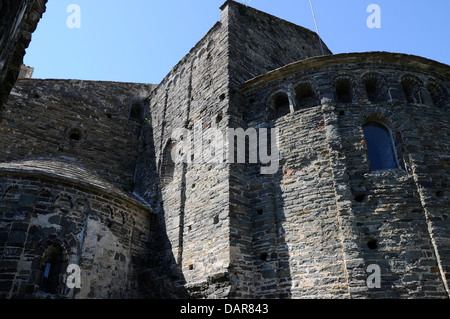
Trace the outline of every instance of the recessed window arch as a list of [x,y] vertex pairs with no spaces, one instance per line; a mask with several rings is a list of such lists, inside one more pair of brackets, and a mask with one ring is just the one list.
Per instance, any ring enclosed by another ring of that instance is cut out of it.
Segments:
[[63,209],[68,210],[72,209],[73,205],[70,196],[63,194],[59,194],[61,195],[58,195],[55,201],[55,206]]
[[399,168],[399,166],[394,143],[390,130],[383,124],[379,122],[372,121],[365,124],[363,127],[364,134],[367,147],[367,153],[369,158],[371,170],[394,169]]
[[422,83],[415,77],[407,75],[409,76],[403,76],[401,82],[403,90],[405,94],[407,102],[415,104],[421,104],[423,103],[423,99],[421,91],[422,89]]
[[337,103],[352,103],[353,98],[352,85],[351,81],[349,79],[345,78],[341,78],[336,81],[335,86],[335,99]]
[[164,150],[163,155],[161,170],[160,180],[161,184],[162,187],[166,186],[172,182],[174,178],[175,168],[175,163],[172,158],[172,152],[175,146],[175,142],[171,140],[169,140]]
[[129,115],[130,119],[139,120],[137,121],[143,120],[144,116],[144,106],[142,101],[133,100],[131,103],[131,105]]
[[295,89],[295,95],[296,107],[297,109],[301,109],[313,107],[319,105],[319,100],[315,91],[311,85],[311,84],[306,82],[298,85]]
[[370,102],[374,103],[388,101],[388,93],[387,95],[388,88],[384,80],[377,74],[370,74],[365,76],[363,81],[367,96]]
[[447,101],[448,99],[448,93],[445,88],[434,80],[432,80],[428,82],[427,87],[426,87],[429,92],[434,105],[438,107],[443,107]]
[[53,212],[54,208],[54,201],[53,196],[49,190],[43,189],[37,194],[33,212],[35,214],[48,214]]
[[290,104],[288,95],[284,92],[279,92],[272,96],[272,97],[270,101],[270,118],[273,119],[277,119],[286,115],[290,114],[291,110],[290,109]]
[[75,201],[74,210],[77,214],[78,214],[79,218],[84,218],[88,213],[90,208],[90,204],[88,200],[89,199],[82,198],[80,198]]
[[4,197],[4,199],[10,200],[14,200],[18,201],[20,199],[21,195],[21,191],[17,185],[12,185],[14,186],[10,186],[6,191]]
[[40,286],[40,290],[50,294],[60,294],[63,282],[63,274],[65,270],[65,263],[64,259],[63,250],[61,246],[57,244],[52,244],[47,247],[42,257],[42,263],[41,270],[42,276]]
[[66,130],[66,132],[67,138],[72,142],[78,143],[83,142],[86,140],[86,130],[80,127],[71,127]]

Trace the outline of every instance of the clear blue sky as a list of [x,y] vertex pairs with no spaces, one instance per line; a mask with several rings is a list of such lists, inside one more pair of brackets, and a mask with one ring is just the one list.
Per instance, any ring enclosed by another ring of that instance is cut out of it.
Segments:
[[[226,0],[130,0],[126,1],[112,0],[49,0],[46,13],[38,26],[24,60],[25,64],[35,67],[34,78],[80,79],[148,83],[159,83],[220,18],[220,7]],[[333,53],[376,51],[398,52],[418,55],[450,65],[450,0],[313,0],[321,37]],[[250,6],[315,31],[309,0],[241,0]],[[368,29],[366,22],[369,15],[366,8],[371,4],[378,4],[381,9],[381,29]],[[81,28],[68,28],[66,22],[70,14],[65,11],[70,4],[77,4],[81,10]]]

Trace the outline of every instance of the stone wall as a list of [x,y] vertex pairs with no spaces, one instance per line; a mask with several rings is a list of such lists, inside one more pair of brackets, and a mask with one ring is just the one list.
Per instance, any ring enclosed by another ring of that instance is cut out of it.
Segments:
[[[153,276],[148,270],[151,263],[149,250],[150,230],[154,227],[150,222],[152,212],[146,204],[132,194],[134,187],[135,167],[139,149],[141,128],[145,122],[143,116],[145,100],[152,90],[152,85],[124,83],[79,81],[73,80],[40,80],[22,79],[17,82],[4,109],[2,122],[0,126],[2,150],[0,155],[1,167],[1,230],[0,249],[1,297],[12,298],[21,297],[82,298],[133,298],[154,294],[156,286],[152,280]],[[59,286],[50,292],[43,287],[43,279],[46,253],[49,248],[62,250],[61,271],[57,280]],[[64,285],[67,275],[64,269],[71,264],[79,265],[81,269],[81,289],[70,290]]]
[[[199,132],[206,132],[210,128],[218,128],[225,134],[228,127],[245,127],[241,114],[236,114],[237,86],[245,80],[303,58],[319,54],[317,36],[310,31],[229,0],[222,7],[222,18],[195,47],[171,71],[149,98],[148,122],[152,125],[144,127],[146,145],[141,154],[136,176],[138,193],[151,203],[161,217],[160,230],[167,243],[163,245],[160,261],[169,259],[167,268],[171,268],[192,296],[250,296],[241,290],[253,285],[253,278],[239,278],[239,263],[251,255],[252,244],[248,235],[247,195],[245,166],[227,164],[225,158],[214,164],[203,163],[197,156],[203,151],[208,151],[214,138],[205,134],[203,141],[194,140],[194,135]],[[190,142],[193,146],[193,152],[185,151],[184,155],[189,163],[173,165],[170,152],[185,149]],[[186,129],[191,134],[182,141],[173,141],[171,133],[180,128]],[[277,54],[279,47],[273,42],[285,37],[283,54]],[[232,287],[214,289],[217,281],[222,288],[221,280]],[[272,30],[268,38],[266,29]]]
[[23,65],[22,65],[20,70],[18,78],[21,79],[28,79],[32,78],[34,72],[34,68],[29,66]]
[[[448,215],[445,208],[449,204],[444,194],[448,193],[447,169],[448,137],[447,114],[450,103],[448,66],[420,58],[386,53],[366,53],[317,58],[299,62],[250,81],[240,88],[245,92],[250,110],[246,118],[251,126],[271,125],[280,128],[279,145],[282,159],[281,172],[274,178],[252,175],[253,239],[256,254],[254,263],[259,272],[257,281],[261,297],[290,296],[296,298],[324,297],[387,298],[448,297]],[[376,171],[371,170],[362,125],[372,120],[382,122],[391,130],[400,165],[399,169]],[[366,283],[368,266],[374,264],[381,268],[381,289],[369,289]],[[305,106],[305,97],[300,89],[306,83],[311,87],[316,103]],[[288,111],[277,116],[275,109],[280,93],[286,98]],[[373,101],[367,85],[370,78],[376,78],[377,101]],[[347,80],[349,90],[343,95],[342,79]],[[417,82],[412,90],[411,79]]]
[[[151,91],[152,85],[125,83],[79,81],[73,80],[36,80],[24,79],[18,81],[3,112],[4,120],[0,126],[1,138],[0,162],[7,162],[26,159],[49,158],[71,158],[121,189],[131,192],[134,190],[134,180],[135,168],[138,152],[140,131],[144,121],[143,116],[144,100]],[[131,116],[132,108],[142,113],[139,117]]]
[[[419,57],[376,52],[371,53],[332,55],[326,46],[323,57],[316,33],[233,1],[224,3],[220,20],[167,75],[159,85],[68,80],[16,80],[27,42],[45,7],[45,1],[2,3],[0,10],[12,10],[8,21],[1,19],[0,30],[7,30],[1,40],[2,99],[17,82],[2,112],[0,160],[0,298],[32,297],[85,298],[390,298],[449,298],[450,244],[448,209],[450,202],[448,112],[450,108],[450,67]],[[278,128],[277,145],[282,159],[276,173],[263,176],[260,164],[238,164],[229,161],[229,146],[207,159],[218,140],[211,129],[219,129],[224,138],[228,128]],[[383,124],[389,131],[399,166],[389,170],[371,170],[363,126],[372,120]],[[64,287],[69,263],[81,266],[82,289],[70,290]],[[49,290],[45,267],[58,251],[58,285]],[[377,265],[381,270],[381,288],[368,288],[368,266]],[[174,154],[185,161],[173,162]]]
[[[201,150],[206,144],[208,140],[199,143],[193,140],[194,130],[199,133],[217,125],[224,128],[227,122],[226,109],[228,98],[227,53],[227,30],[226,21],[221,20],[208,33],[172,70],[153,92],[149,98],[149,106],[146,110],[147,125],[144,127],[142,135],[145,139],[145,144],[140,153],[136,176],[136,191],[154,207],[159,219],[159,237],[155,242],[154,255],[163,280],[168,283],[174,279],[186,288],[192,296],[213,296],[222,297],[227,295],[227,284],[222,285],[222,276],[226,277],[229,264],[228,179],[228,167],[223,163],[205,165],[201,158]],[[174,163],[171,158],[171,150],[183,149],[189,163]],[[190,136],[186,136],[183,141],[172,138],[172,133],[178,129],[187,129]],[[193,145],[190,151],[188,144]]]
[[[148,268],[148,248],[149,232],[152,213],[148,207],[104,181],[98,179],[74,163],[41,160],[37,161],[17,162],[13,164],[1,164],[0,194],[0,298],[70,298],[83,299],[138,298],[143,288],[139,285],[140,275]],[[51,267],[60,267],[56,274],[55,285],[50,291],[44,280],[48,249],[57,247],[61,252],[59,263],[52,261]],[[66,285],[68,274],[65,269],[72,264],[80,266],[81,288],[69,289]]]
[[[418,138],[419,143],[409,143],[410,149],[418,148],[415,156],[410,158],[420,200],[424,211],[434,250],[434,254],[438,260],[438,265],[424,263],[423,268],[428,267],[433,274],[428,276],[430,281],[438,276],[443,279],[447,293],[450,293],[450,237],[449,233],[450,223],[449,219],[450,195],[450,175],[449,154],[450,137],[448,133],[449,123],[448,109],[449,104],[447,99],[447,111],[425,108],[420,106],[413,106],[411,113],[411,118],[417,133],[408,138],[412,141]],[[428,295],[438,294],[434,287],[427,285],[422,290],[429,290]],[[420,288],[415,288],[421,292]]]
[[[229,22],[229,27],[230,81],[233,86],[237,86],[252,78],[262,75],[291,63],[317,56],[322,56],[318,34],[310,30],[279,18],[233,1],[227,1],[222,7],[223,15]],[[327,46],[323,43],[324,55],[332,54]]]
[[[230,116],[229,127],[247,129],[246,113],[251,111],[252,106],[241,96],[238,86],[250,79],[294,62],[316,56],[322,55],[318,36],[313,32],[273,16],[229,0],[222,8],[223,14],[229,22],[229,54],[230,98],[228,112]],[[230,169],[230,210],[232,271],[234,286],[233,297],[242,298],[251,298],[260,295],[259,288],[255,288],[255,283],[261,280],[258,274],[254,274],[254,261],[259,259],[261,254],[268,254],[270,260],[270,250],[277,250],[276,246],[284,246],[282,235],[277,232],[282,230],[273,225],[264,230],[258,226],[262,217],[256,217],[255,197],[264,198],[264,204],[258,205],[259,209],[269,203],[273,200],[274,192],[278,194],[280,190],[259,189],[262,184],[268,186],[279,183],[279,176],[272,176],[265,181],[255,182],[250,180],[257,174],[250,166],[242,164],[231,164]],[[264,276],[274,279],[269,285],[268,297],[290,296],[290,292],[274,292],[273,286],[277,276],[276,272],[265,271]],[[271,232],[264,236],[273,238],[263,243],[264,239],[252,237],[255,227],[262,232]],[[285,263],[281,267],[285,273],[288,267]],[[326,55],[332,53],[324,45]],[[277,258],[272,256],[274,264]],[[274,245],[269,250],[268,245]],[[259,220],[255,223],[254,217]],[[281,283],[285,286],[290,283]],[[270,218],[274,218],[272,213]]]
[[23,58],[26,50],[31,40],[32,34],[35,30],[39,21],[46,9],[47,0],[36,0],[32,1],[26,0],[2,0],[0,3],[0,110],[7,99],[10,91],[14,85],[16,81],[23,63]]

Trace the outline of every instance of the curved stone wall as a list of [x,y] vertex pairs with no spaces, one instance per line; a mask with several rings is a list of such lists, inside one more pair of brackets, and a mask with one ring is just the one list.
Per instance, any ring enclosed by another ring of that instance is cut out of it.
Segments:
[[[448,213],[449,175],[448,157],[449,133],[449,67],[423,58],[381,52],[377,53],[349,54],[315,58],[292,64],[247,82],[240,87],[246,97],[247,111],[244,116],[250,127],[277,127],[279,131],[278,143],[281,155],[281,169],[275,176],[262,176],[257,174],[258,167],[249,167],[247,173],[250,180],[250,192],[248,196],[253,204],[253,230],[254,266],[258,269],[256,294],[268,297],[334,297],[353,298],[376,297],[383,298],[448,297],[449,257]],[[363,129],[363,125],[372,121],[382,123],[390,130],[399,163],[399,168],[386,170],[371,170]],[[381,287],[374,289],[367,286],[368,267],[375,264],[381,268]]]
[[152,85],[144,84],[66,80],[21,79],[17,82],[3,111],[3,121],[0,126],[0,161],[7,162],[28,159],[46,158],[75,160],[97,174],[103,179],[123,190],[130,192],[134,190],[135,167],[141,142],[139,138],[144,121],[142,114],[132,114],[132,109],[140,105],[142,110],[145,97],[152,90]]
[[[152,211],[144,204],[115,188],[108,183],[94,178],[82,178],[90,175],[81,167],[66,163],[50,162],[44,163],[47,170],[39,170],[39,163],[0,164],[1,175],[0,182],[0,271],[2,275],[0,282],[0,297],[5,298],[23,297],[32,298],[104,298],[138,298],[144,289],[148,289],[148,282],[141,286],[139,280],[141,273],[147,269],[149,256],[148,247],[150,223],[152,218]],[[80,267],[81,288],[69,289],[67,266],[76,265]],[[50,271],[58,266],[57,274],[53,273],[53,288],[49,289],[46,283],[46,264],[51,262]],[[59,262],[46,260],[49,249],[60,250]]]
[[21,0],[4,0],[0,2],[0,97],[0,111],[3,104],[7,100],[8,96],[18,77],[23,61],[26,49],[31,41],[32,35],[36,28],[39,21],[46,9],[47,0],[35,0],[31,1]]

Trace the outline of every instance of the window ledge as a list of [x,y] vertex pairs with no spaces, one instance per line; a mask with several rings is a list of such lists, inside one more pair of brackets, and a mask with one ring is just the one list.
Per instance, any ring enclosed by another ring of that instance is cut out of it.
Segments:
[[405,170],[399,168],[396,168],[392,169],[385,169],[371,170],[367,173],[363,175],[366,177],[377,176],[384,177],[382,176],[389,177],[402,177],[408,174],[407,173]]

